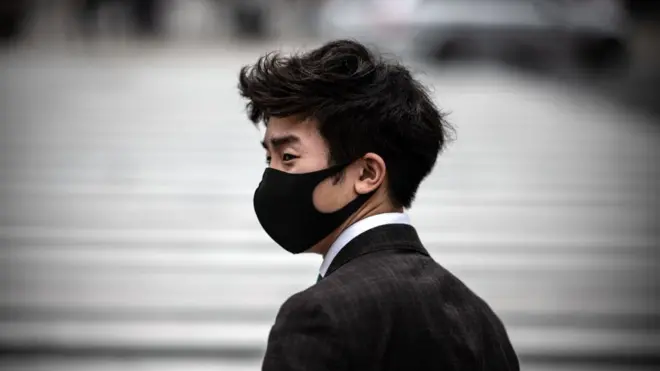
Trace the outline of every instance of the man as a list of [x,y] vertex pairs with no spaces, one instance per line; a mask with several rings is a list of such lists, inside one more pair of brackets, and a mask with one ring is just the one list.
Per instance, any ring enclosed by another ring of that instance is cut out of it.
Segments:
[[286,57],[275,54],[264,55],[254,66],[242,68],[239,78],[239,92],[246,98],[249,117],[254,123],[265,122],[266,130],[263,145],[266,151],[268,167],[254,195],[254,208],[261,225],[274,241],[291,253],[314,252],[324,255],[318,282],[308,289],[292,296],[282,306],[269,336],[263,371],[424,370],[519,370],[519,364],[502,323],[486,304],[459,280],[432,259],[424,247],[404,210],[410,207],[421,181],[429,174],[448,139],[450,128],[420,83],[401,65],[383,60],[357,42],[340,40],[303,54]]

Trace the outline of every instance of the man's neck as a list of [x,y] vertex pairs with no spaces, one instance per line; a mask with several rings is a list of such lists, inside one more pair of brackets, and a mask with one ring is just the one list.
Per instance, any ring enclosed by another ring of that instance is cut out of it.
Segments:
[[338,228],[314,248],[310,251],[321,254],[324,258],[332,245],[347,228],[363,219],[373,216],[386,213],[402,213],[405,209],[395,207],[389,203],[381,203],[365,207],[358,211],[350,217]]

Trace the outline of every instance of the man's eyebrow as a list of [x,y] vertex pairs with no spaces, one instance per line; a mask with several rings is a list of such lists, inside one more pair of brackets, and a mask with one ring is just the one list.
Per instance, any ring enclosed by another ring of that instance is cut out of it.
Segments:
[[273,149],[275,149],[287,145],[295,144],[300,142],[300,138],[298,136],[290,134],[292,135],[287,135],[279,137],[273,137],[265,141],[260,142],[265,149],[268,149],[268,142]]

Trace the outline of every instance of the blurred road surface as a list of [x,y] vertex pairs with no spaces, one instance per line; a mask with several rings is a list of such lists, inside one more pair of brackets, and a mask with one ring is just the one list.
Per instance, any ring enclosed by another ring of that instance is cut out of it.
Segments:
[[[251,196],[265,166],[258,133],[247,121],[235,87],[238,68],[277,45],[181,47],[123,45],[113,46],[23,49],[0,55],[0,354],[0,370],[23,370],[257,370],[270,326],[280,304],[291,294],[314,284],[320,256],[291,256],[277,248],[260,229],[252,210]],[[411,215],[432,255],[486,299],[505,321],[526,370],[643,370],[643,363],[659,362],[657,256],[658,232],[656,191],[660,182],[660,136],[653,120],[577,89],[491,67],[438,69],[414,64],[458,129],[458,138],[423,185]],[[623,358],[639,363],[636,367],[615,363]]]

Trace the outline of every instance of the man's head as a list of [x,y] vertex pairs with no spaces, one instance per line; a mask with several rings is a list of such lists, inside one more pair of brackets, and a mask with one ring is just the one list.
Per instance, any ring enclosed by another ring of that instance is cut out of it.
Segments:
[[363,217],[374,213],[398,210],[410,207],[421,182],[431,171],[438,155],[448,140],[450,128],[422,85],[413,78],[408,70],[400,64],[382,59],[357,42],[340,40],[303,54],[286,57],[275,54],[264,55],[255,65],[242,68],[239,78],[239,89],[242,96],[248,99],[247,108],[249,117],[254,123],[265,122],[266,132],[263,143],[271,169],[290,174],[304,174],[311,173],[336,165],[347,165],[314,187],[312,197],[314,209],[322,213],[331,213],[344,207],[360,195],[365,195],[359,209]]

